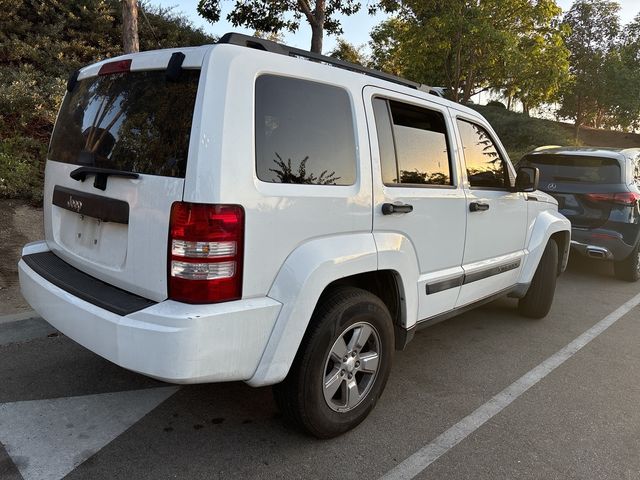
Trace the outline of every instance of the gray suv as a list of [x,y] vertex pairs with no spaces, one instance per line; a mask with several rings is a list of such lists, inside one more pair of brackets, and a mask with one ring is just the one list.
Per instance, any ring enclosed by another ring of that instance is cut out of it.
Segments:
[[540,189],[555,197],[559,205],[559,211],[572,222],[572,249],[587,257],[613,261],[617,278],[628,281],[637,281],[640,277],[640,211],[638,202],[640,198],[640,149],[589,148],[567,147],[542,147],[524,156],[519,165],[540,168]]

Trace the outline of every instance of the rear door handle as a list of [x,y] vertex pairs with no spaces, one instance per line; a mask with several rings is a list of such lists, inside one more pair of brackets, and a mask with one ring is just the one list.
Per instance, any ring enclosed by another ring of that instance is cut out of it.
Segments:
[[472,212],[486,211],[490,208],[489,204],[481,202],[471,202],[469,205],[469,210]]
[[413,206],[408,204],[400,204],[384,203],[382,206],[382,212],[384,215],[388,215],[396,213],[409,213],[413,211]]

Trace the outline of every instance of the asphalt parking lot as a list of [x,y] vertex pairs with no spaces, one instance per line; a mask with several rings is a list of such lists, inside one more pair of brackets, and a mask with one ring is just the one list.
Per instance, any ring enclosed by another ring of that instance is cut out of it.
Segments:
[[[608,265],[573,258],[567,273],[560,278],[553,308],[547,319],[533,321],[517,316],[514,299],[503,299],[420,332],[406,350],[398,353],[387,389],[374,412],[354,431],[330,441],[318,441],[288,429],[280,419],[269,388],[253,389],[241,383],[174,387],[128,372],[85,350],[38,319],[0,320],[0,479],[135,479],[284,478],[397,478],[446,479],[640,479],[640,306],[628,302],[638,296],[640,285],[615,280]],[[604,320],[609,321],[580,348],[573,350],[529,384],[523,384],[574,340]],[[428,461],[423,452],[438,453]]]

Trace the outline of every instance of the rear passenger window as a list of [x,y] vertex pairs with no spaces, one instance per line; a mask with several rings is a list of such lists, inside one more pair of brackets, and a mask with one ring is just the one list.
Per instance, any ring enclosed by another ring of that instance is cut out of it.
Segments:
[[508,173],[505,167],[505,163],[487,131],[482,127],[476,124],[463,120],[458,119],[457,123],[461,138],[469,183],[471,187],[500,188],[506,188],[509,184],[508,179]]
[[353,185],[356,178],[356,149],[351,102],[347,92],[341,88],[309,81],[271,75],[262,75],[256,81],[255,105],[256,111],[256,166],[258,179],[266,182],[279,183],[321,185]]
[[432,185],[451,185],[451,173],[447,134],[444,116],[439,112],[393,101],[376,98],[373,103],[380,149],[383,181],[385,185],[411,184]]

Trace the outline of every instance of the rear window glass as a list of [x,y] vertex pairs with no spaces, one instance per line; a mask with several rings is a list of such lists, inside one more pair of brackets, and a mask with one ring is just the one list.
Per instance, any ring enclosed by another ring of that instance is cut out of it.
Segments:
[[62,105],[52,137],[48,158],[55,161],[84,166],[92,166],[139,173],[184,178],[194,106],[200,70],[183,70],[176,81],[168,81],[164,70],[122,73],[100,76],[79,81],[72,92],[67,94]]
[[256,81],[255,90],[256,125],[256,168],[258,178],[264,182],[317,185],[353,185],[356,178],[356,151],[352,109],[348,93],[342,88],[305,80],[263,74]]
[[576,182],[602,184],[611,184],[620,183],[621,179],[621,173],[620,166],[617,160],[609,158],[585,156],[569,155],[535,155],[524,158],[524,164],[539,168],[541,183],[567,183]]

